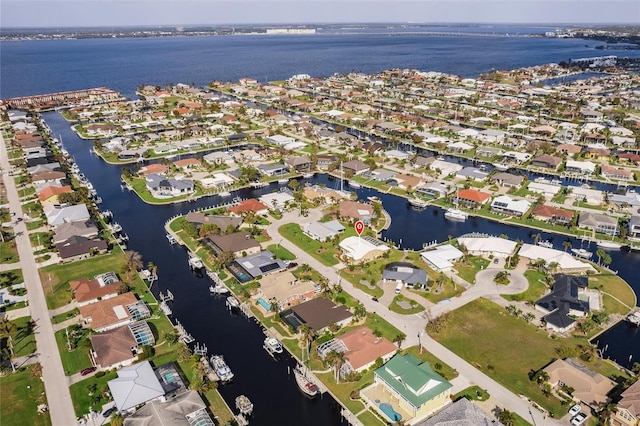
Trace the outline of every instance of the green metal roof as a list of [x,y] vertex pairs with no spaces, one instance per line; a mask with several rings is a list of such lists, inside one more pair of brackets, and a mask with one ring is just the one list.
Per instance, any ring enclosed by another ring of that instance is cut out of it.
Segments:
[[404,355],[396,355],[383,366],[375,370],[375,374],[389,386],[401,395],[416,408],[421,406],[441,393],[454,386],[433,370],[427,362],[420,363],[420,360],[410,354]]

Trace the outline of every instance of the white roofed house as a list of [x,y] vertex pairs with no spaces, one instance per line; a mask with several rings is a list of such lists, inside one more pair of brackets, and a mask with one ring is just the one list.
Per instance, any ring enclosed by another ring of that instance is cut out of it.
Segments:
[[394,262],[385,266],[382,275],[383,283],[391,282],[396,284],[400,283],[410,288],[424,288],[428,282],[428,278],[425,270],[418,268],[411,263],[401,262]]
[[618,235],[619,231],[619,226],[617,218],[603,214],[590,212],[581,212],[578,221],[578,227],[592,230],[595,232],[611,235]]
[[333,238],[338,235],[344,232],[345,228],[337,220],[333,220],[328,222],[312,222],[308,224],[302,226],[303,232],[304,232],[311,237],[319,241],[326,241]]
[[640,239],[640,216],[636,215],[632,215],[629,220],[628,224],[629,230],[629,237],[631,238]]
[[495,212],[514,216],[521,217],[525,215],[531,207],[531,203],[528,201],[523,199],[517,200],[507,195],[502,195],[493,199],[491,206],[491,210]]
[[80,204],[59,208],[54,208],[46,213],[47,221],[50,226],[57,226],[67,222],[84,222],[89,221],[90,217],[86,204]]
[[569,173],[575,173],[588,175],[594,173],[596,168],[596,164],[595,164],[590,161],[577,161],[569,159],[566,162],[565,171]]
[[511,256],[514,252],[517,246],[517,242],[506,239],[497,237],[460,237],[458,240],[458,244],[464,246],[470,254],[474,255],[487,256],[493,255],[494,257],[505,258]]
[[502,143],[504,140],[506,135],[504,131],[493,129],[487,129],[480,132],[477,138],[488,143]]
[[146,402],[163,397],[165,392],[152,367],[148,360],[144,362],[127,367],[118,370],[118,378],[108,381],[107,383],[118,410],[122,412],[133,411],[135,407]]

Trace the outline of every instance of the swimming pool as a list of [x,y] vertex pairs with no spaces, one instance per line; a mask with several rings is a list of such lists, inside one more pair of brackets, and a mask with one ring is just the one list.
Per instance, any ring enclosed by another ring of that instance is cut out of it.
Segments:
[[379,404],[379,406],[380,410],[393,422],[400,421],[403,417],[393,409],[392,405],[391,405],[387,403],[383,403]]
[[258,298],[260,299],[257,299],[258,304],[266,311],[269,312],[271,311],[271,304],[270,304],[262,298]]

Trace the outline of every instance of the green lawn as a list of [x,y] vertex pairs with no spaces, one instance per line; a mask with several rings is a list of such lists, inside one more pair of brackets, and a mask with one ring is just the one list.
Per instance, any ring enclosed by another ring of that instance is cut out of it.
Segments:
[[[389,306],[389,309],[394,312],[404,315],[410,315],[418,313],[424,311],[424,307],[417,302],[411,299],[405,297],[400,294],[396,295]],[[405,308],[397,303],[402,301],[407,302],[412,306],[409,308]]]
[[483,269],[486,269],[490,262],[490,260],[481,257],[473,256],[467,256],[467,262],[459,262],[455,264],[455,268],[458,272],[459,276],[466,281],[472,285],[475,281],[475,277],[478,272]]
[[548,288],[544,281],[543,282],[545,274],[537,270],[527,270],[524,274],[528,281],[529,285],[528,289],[522,293],[511,295],[502,295],[503,298],[510,301],[525,301],[534,302],[542,297]]
[[38,404],[47,404],[43,380],[32,377],[32,372],[33,366],[28,366],[18,370],[16,373],[10,373],[5,376],[0,376],[0,408],[0,424],[5,425],[25,425],[44,426],[51,425],[51,420],[48,412],[42,413],[38,413],[37,408]]
[[267,247],[267,251],[268,250],[274,254],[274,255],[277,259],[286,260],[295,260],[296,256],[282,246],[278,244],[272,244]]
[[125,278],[120,274],[125,264],[125,258],[122,252],[118,249],[114,249],[113,253],[105,255],[96,256],[82,261],[59,265],[52,265],[39,269],[40,277],[45,291],[48,309],[55,309],[64,306],[72,300],[71,290],[68,283],[72,280],[76,280],[82,278],[92,278],[97,275],[106,272],[113,271],[119,274],[121,280]]
[[21,269],[14,269],[6,271],[0,273],[0,286],[2,287],[9,286],[17,284],[24,282],[22,271]]
[[18,357],[32,354],[36,352],[36,342],[34,333],[30,322],[32,317],[29,316],[25,317],[21,317],[11,321],[16,327],[13,333],[12,332],[14,356]]
[[89,352],[91,345],[86,333],[84,337],[81,338],[76,348],[70,351],[68,348],[67,337],[65,331],[66,329],[56,331],[55,336],[58,347],[60,353],[65,375],[69,375],[77,373],[84,369],[92,366],[89,356]]
[[118,377],[114,369],[101,377],[97,377],[93,376],[71,385],[69,388],[76,416],[80,417],[88,413],[90,408],[92,408],[97,411],[101,410],[103,405],[111,400],[105,395],[109,391],[107,382]]
[[19,259],[17,250],[16,245],[14,241],[9,241],[7,242],[0,242],[0,260],[2,264],[7,264],[14,263],[18,262]]
[[473,385],[460,392],[453,396],[453,400],[457,400],[462,397],[466,398],[471,401],[477,400],[479,401],[483,401],[487,400],[490,396],[487,391],[483,389],[476,385]]
[[75,316],[79,315],[79,309],[75,308],[69,311],[52,317],[51,320],[52,324],[58,324],[75,317]]
[[[635,293],[628,283],[616,275],[607,273],[589,277],[589,287],[598,289],[618,299],[628,306],[631,307],[635,306],[637,302]],[[627,313],[630,309],[625,309],[622,313]],[[605,309],[609,309],[605,302]]]
[[521,319],[508,314],[504,309],[485,299],[479,299],[451,313],[447,324],[441,332],[432,336],[437,340],[515,393],[526,395],[552,413],[557,419],[568,411],[562,406],[559,400],[553,397],[547,399],[536,384],[528,379],[528,371],[540,369],[557,358],[556,349],[562,346],[573,346],[586,343],[585,339],[576,338],[550,339],[547,333]]
[[336,250],[332,242],[322,243],[307,236],[301,229],[299,224],[295,223],[290,223],[280,227],[279,231],[283,237],[287,239],[311,255],[325,265],[330,266],[338,264],[339,262],[335,256]]
[[387,425],[387,421],[382,421],[378,416],[369,409],[358,416],[358,418],[363,425],[370,426],[383,426]]

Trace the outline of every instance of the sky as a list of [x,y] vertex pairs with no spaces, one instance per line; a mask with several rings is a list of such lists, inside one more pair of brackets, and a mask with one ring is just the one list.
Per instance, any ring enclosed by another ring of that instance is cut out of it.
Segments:
[[339,1],[331,0],[0,0],[0,27],[4,29],[20,27],[95,27],[168,25],[173,26],[204,25],[265,24],[373,23],[385,22],[394,23],[482,23],[599,24],[640,24],[640,0],[343,0]]

